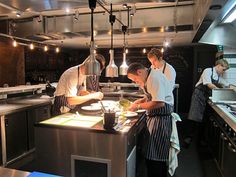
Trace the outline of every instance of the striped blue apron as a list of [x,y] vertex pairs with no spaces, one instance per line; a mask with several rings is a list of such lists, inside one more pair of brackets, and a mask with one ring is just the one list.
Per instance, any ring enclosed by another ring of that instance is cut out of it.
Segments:
[[[211,89],[208,88],[207,85],[203,85],[202,83],[197,86],[196,86],[192,95],[190,108],[188,116],[188,119],[193,120],[198,122],[202,122],[205,109],[206,105],[208,99],[211,94]],[[212,69],[211,82],[217,86],[218,86],[219,80],[219,75],[217,80],[213,79],[213,67]]]
[[[156,109],[150,110],[146,112],[146,130],[144,130],[144,137],[143,150],[145,158],[150,160],[161,161],[168,161],[169,158],[170,140],[172,129],[172,119],[171,114],[173,111],[173,106],[170,105],[166,103],[165,102],[165,106]],[[146,86],[145,84],[144,91],[144,92],[150,102],[151,99],[151,95],[147,92]]]

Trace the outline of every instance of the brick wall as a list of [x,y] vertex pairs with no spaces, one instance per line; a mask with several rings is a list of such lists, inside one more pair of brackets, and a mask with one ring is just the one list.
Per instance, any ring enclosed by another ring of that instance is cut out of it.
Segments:
[[7,84],[10,86],[14,86],[18,85],[25,84],[25,71],[24,52],[24,48],[23,46],[19,46],[15,48],[12,46],[11,41],[11,40],[3,38],[0,37],[0,87],[4,86],[3,85],[3,84]]

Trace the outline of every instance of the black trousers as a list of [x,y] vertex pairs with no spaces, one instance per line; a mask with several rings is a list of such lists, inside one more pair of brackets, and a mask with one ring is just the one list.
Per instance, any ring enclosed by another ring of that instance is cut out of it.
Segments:
[[185,129],[185,136],[183,137],[187,138],[189,138],[187,137],[192,138],[196,137],[197,142],[204,141],[205,139],[206,123],[205,121],[201,122],[197,122],[192,120],[187,120],[187,124],[188,124]]
[[147,177],[167,177],[167,166],[166,162],[158,161],[150,160],[146,159],[147,171]]

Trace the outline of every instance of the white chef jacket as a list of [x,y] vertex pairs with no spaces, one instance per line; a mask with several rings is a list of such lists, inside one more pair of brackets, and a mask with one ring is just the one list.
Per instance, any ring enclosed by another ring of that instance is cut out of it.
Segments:
[[73,67],[72,67],[66,70],[61,76],[57,85],[56,91],[54,95],[57,96],[65,95],[66,97],[77,96],[78,88],[77,89],[78,84],[80,87],[81,85],[80,90],[84,90],[86,89],[82,86],[86,78],[87,77],[80,72],[79,75],[79,79],[78,76],[78,67],[80,67],[80,65],[78,65]]
[[[170,82],[171,84],[171,86],[174,90],[176,76],[176,72],[172,65],[170,65],[170,64],[166,62],[166,67],[164,73],[163,73],[167,78]],[[161,68],[155,68],[156,70],[160,70],[162,72],[164,68],[164,64]],[[152,68],[154,68],[153,64],[151,67]]]
[[161,101],[169,104],[172,105],[174,104],[174,100],[172,91],[172,87],[170,83],[167,79],[165,75],[160,71],[155,69],[151,69],[151,71],[147,79],[147,80],[146,84],[148,93],[151,94],[152,98],[152,101]]
[[219,77],[219,83],[225,86],[227,86],[230,84],[226,82],[228,81],[225,81],[223,77],[218,75],[216,71],[216,69],[217,68],[213,67],[213,76],[212,73],[212,68],[208,68],[204,69],[203,73],[201,75],[199,80],[195,86],[196,87],[201,84],[206,85],[212,83],[211,78],[212,75],[213,77],[214,80],[218,80]]

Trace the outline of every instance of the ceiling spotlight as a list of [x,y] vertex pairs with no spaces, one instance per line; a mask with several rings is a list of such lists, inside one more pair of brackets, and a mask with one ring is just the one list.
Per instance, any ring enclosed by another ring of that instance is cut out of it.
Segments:
[[170,46],[169,45],[169,42],[168,41],[164,41],[163,45],[166,47]]
[[160,28],[160,32],[165,32],[165,27],[163,26],[161,27]]
[[164,52],[164,48],[162,46],[161,51],[163,54]]
[[130,16],[134,16],[134,15],[136,12],[136,6],[133,6],[131,7]]
[[48,46],[45,45],[44,47],[44,51],[47,52],[48,50]]
[[37,19],[38,22],[42,22],[43,18],[42,14],[40,14]]
[[95,37],[98,33],[98,31],[94,30],[93,34],[94,34]]
[[69,13],[70,12],[70,8],[66,8],[66,13]]
[[126,3],[122,5],[124,8],[127,8],[128,5]]
[[146,48],[143,48],[143,52],[145,55],[146,52]]
[[55,53],[59,53],[60,52],[60,48],[58,47],[56,47],[55,51],[57,52]]
[[79,11],[77,9],[75,12],[74,19],[77,20],[79,19]]
[[125,50],[126,54],[130,51],[128,49]]
[[16,17],[19,17],[17,18],[21,17],[21,12],[16,12]]
[[29,47],[32,51],[34,48],[34,44],[32,42]]
[[143,27],[142,30],[145,34],[147,31],[147,27]]
[[17,47],[18,43],[17,45],[16,39],[15,41],[14,39],[12,43],[13,47]]

